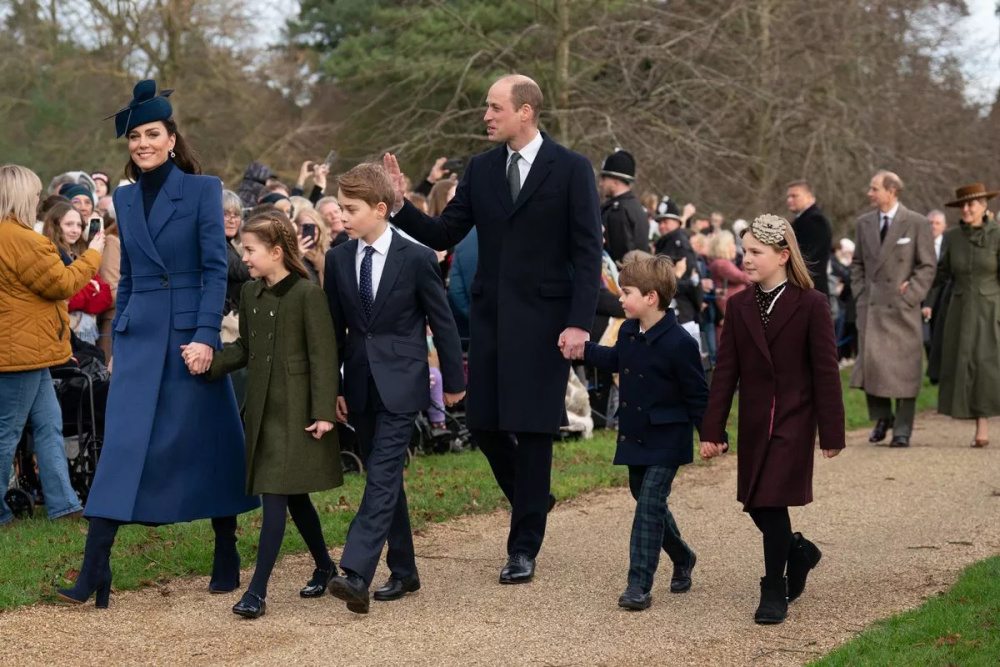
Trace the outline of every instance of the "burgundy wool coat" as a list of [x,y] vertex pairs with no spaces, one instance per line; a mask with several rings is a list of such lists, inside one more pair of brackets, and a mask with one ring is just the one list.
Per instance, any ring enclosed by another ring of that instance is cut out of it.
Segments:
[[730,298],[709,399],[700,432],[704,441],[721,443],[737,385],[740,391],[738,439],[738,498],[745,508],[800,506],[811,503],[814,450],[818,428],[821,449],[841,449],[845,447],[845,417],[833,324],[826,296],[815,290],[803,290],[789,283],[774,305],[766,333],[752,287]]

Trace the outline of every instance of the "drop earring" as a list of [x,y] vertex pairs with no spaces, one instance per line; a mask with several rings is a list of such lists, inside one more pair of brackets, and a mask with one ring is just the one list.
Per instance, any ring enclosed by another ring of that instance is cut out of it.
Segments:
[[173,149],[172,148],[169,152],[169,155],[172,159],[177,157],[176,156],[176,155]]

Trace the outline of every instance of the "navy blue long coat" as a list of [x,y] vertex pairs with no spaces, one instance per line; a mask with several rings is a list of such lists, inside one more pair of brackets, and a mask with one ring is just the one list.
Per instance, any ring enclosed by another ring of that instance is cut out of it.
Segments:
[[428,246],[441,250],[456,246],[474,226],[478,233],[479,262],[471,288],[471,307],[467,420],[470,429],[557,434],[565,418],[564,404],[569,368],[558,347],[559,334],[569,326],[589,331],[594,321],[600,281],[603,242],[598,198],[593,169],[587,158],[562,146],[543,133],[543,142],[516,201],[511,200],[506,178],[507,144],[472,157],[451,201],[437,219],[424,214],[407,201],[392,222]]
[[113,347],[114,366],[107,407],[104,446],[84,515],[130,522],[159,524],[235,515],[255,508],[259,501],[245,494],[244,436],[230,379],[210,381],[190,375],[181,355],[181,346],[195,341],[220,349],[220,331],[226,287],[227,266],[220,179],[186,174],[174,167],[154,202],[147,223],[139,184],[119,187],[112,198],[118,215],[121,244],[121,278],[119,283]]

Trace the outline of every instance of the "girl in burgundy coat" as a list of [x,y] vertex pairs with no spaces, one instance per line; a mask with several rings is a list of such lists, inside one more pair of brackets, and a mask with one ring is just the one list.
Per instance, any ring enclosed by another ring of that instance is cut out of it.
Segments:
[[766,215],[757,218],[743,234],[745,271],[755,285],[730,299],[707,409],[702,422],[701,456],[708,459],[725,452],[724,431],[737,385],[740,390],[738,452],[738,497],[763,535],[765,576],[761,581],[761,599],[754,620],[762,624],[781,623],[785,618],[788,603],[802,594],[808,573],[822,557],[817,547],[799,533],[792,534],[788,506],[804,506],[812,501],[813,452],[818,428],[824,458],[836,456],[845,445],[845,420],[833,325],[826,297],[814,289],[790,224],[778,216]]

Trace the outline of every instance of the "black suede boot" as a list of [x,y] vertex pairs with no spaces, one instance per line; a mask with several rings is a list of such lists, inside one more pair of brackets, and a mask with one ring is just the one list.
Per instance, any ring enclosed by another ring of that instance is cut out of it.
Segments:
[[73,588],[69,589],[57,589],[57,595],[64,601],[80,604],[87,602],[91,595],[96,595],[95,605],[99,608],[108,608],[112,577],[110,562],[110,554],[119,525],[117,521],[100,518],[91,518],[89,527],[82,566]]
[[778,624],[783,622],[787,614],[787,586],[785,578],[773,578],[763,577],[761,581],[761,599],[755,614],[755,623],[760,624]]
[[789,553],[787,569],[788,601],[790,603],[799,597],[804,590],[809,572],[821,561],[822,553],[815,544],[803,537],[801,533],[795,532],[793,536]]
[[235,516],[231,517],[220,517],[212,519],[212,526],[215,533],[215,544],[212,573],[208,589],[211,594],[222,594],[234,591],[240,587],[240,557],[237,547],[237,539],[236,535],[237,521]]

